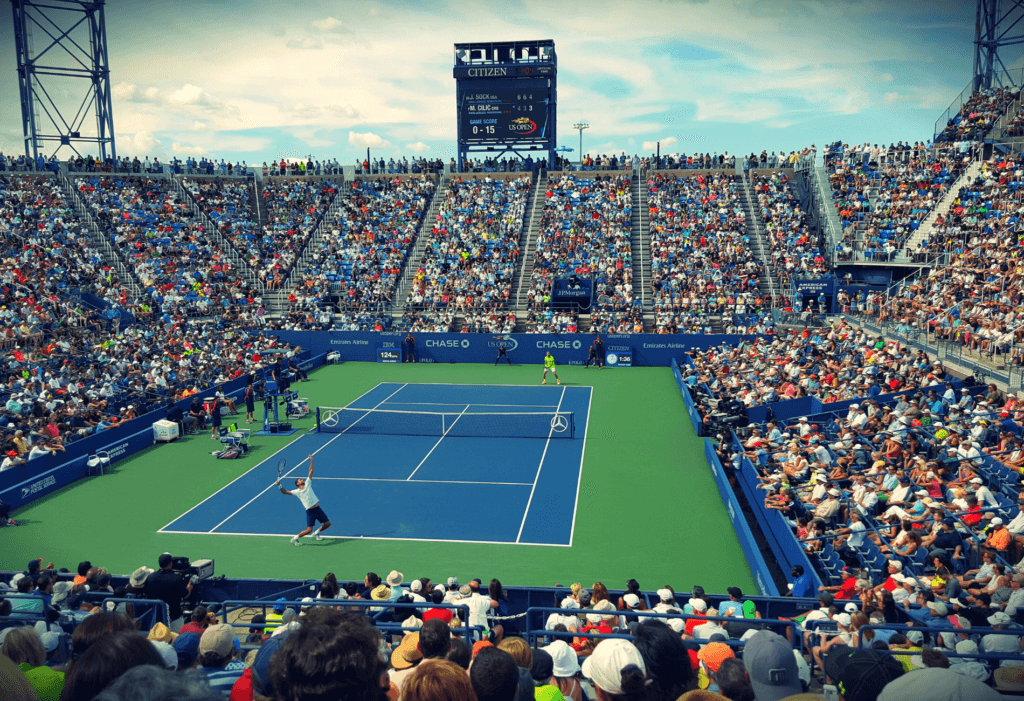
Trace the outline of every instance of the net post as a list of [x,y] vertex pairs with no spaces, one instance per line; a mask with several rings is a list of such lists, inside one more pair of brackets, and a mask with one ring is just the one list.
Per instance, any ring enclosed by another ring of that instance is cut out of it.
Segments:
[[321,432],[321,425],[320,421],[321,417],[321,410],[320,406],[316,406],[316,432]]

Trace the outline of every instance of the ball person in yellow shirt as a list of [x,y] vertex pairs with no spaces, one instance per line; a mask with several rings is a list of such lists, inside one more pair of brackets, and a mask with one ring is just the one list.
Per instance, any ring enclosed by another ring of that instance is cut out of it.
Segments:
[[544,368],[542,384],[546,384],[546,375],[550,369],[556,380],[556,384],[560,385],[560,380],[557,374],[555,360],[550,351],[547,351],[544,360]]

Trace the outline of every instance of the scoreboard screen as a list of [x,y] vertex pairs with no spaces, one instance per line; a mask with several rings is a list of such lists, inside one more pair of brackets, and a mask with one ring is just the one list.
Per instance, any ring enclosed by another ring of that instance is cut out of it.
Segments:
[[529,79],[504,81],[471,81],[463,88],[460,107],[460,139],[469,142],[482,142],[513,139],[520,140],[544,139],[548,136],[549,126],[550,87],[547,79]]

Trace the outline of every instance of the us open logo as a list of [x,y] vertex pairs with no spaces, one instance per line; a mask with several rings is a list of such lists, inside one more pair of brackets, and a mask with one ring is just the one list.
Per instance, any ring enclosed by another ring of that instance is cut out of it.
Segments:
[[488,347],[493,348],[498,348],[503,345],[505,346],[507,352],[515,351],[518,346],[518,342],[513,337],[506,335],[501,336],[496,336],[494,340],[488,342]]
[[561,433],[568,429],[568,421],[564,415],[559,414],[553,417],[550,424],[552,431]]

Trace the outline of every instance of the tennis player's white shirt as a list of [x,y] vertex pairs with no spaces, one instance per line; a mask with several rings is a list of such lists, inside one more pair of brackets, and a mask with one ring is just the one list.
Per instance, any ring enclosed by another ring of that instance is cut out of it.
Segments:
[[308,477],[305,481],[303,489],[297,489],[289,491],[289,494],[297,496],[300,500],[303,506],[307,510],[318,503],[318,499],[312,489],[312,477]]

